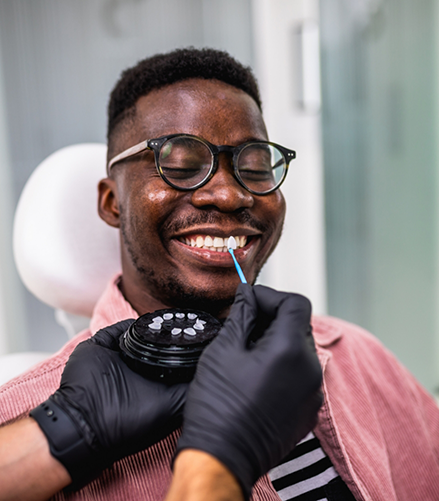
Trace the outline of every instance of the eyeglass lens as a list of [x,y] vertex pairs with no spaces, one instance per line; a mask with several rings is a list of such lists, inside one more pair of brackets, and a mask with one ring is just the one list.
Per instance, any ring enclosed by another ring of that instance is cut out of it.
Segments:
[[[189,189],[199,184],[209,176],[213,163],[213,154],[205,143],[192,137],[181,136],[169,139],[162,145],[159,155],[159,165],[164,177],[175,186],[185,189]],[[241,150],[236,160],[238,175],[244,185],[251,190],[260,193],[268,192],[278,185],[282,180],[286,166],[286,162],[282,153],[279,149],[271,145],[266,144],[252,143]]]

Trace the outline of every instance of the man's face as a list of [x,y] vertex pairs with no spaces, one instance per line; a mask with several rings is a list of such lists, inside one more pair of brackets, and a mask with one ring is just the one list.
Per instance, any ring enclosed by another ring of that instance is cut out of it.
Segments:
[[[199,189],[187,192],[179,191],[166,184],[160,177],[155,166],[153,153],[148,151],[114,166],[110,184],[112,192],[114,213],[110,218],[106,217],[102,202],[105,185],[100,187],[102,217],[121,230],[123,285],[124,294],[140,314],[161,307],[195,307],[222,316],[233,299],[239,280],[230,253],[217,246],[231,236],[238,237],[240,247],[234,252],[250,284],[254,282],[262,266],[274,248],[280,236],[285,212],[285,201],[279,190],[264,196],[253,195],[242,187],[234,177],[231,157],[220,153],[218,170],[212,179]],[[244,92],[216,80],[192,79],[165,87],[140,98],[136,105],[136,116],[133,127],[116,139],[116,154],[143,140],[179,133],[196,135],[216,145],[237,145],[253,139],[267,140],[267,134],[261,114],[254,100]]]

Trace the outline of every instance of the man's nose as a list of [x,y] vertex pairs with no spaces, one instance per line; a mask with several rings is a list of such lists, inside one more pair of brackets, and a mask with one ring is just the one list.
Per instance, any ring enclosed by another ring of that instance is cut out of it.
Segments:
[[196,207],[200,208],[209,206],[213,206],[222,212],[232,212],[244,208],[249,208],[253,206],[254,202],[254,195],[240,185],[235,176],[230,158],[221,158],[217,171],[213,177],[203,186],[195,190],[192,195],[192,204]]

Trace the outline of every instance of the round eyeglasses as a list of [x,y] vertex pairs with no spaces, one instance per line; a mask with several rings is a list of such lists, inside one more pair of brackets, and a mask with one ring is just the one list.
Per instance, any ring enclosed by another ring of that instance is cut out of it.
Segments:
[[240,185],[255,195],[266,195],[279,188],[286,177],[290,161],[297,157],[295,152],[277,144],[265,141],[250,141],[235,147],[226,145],[214,145],[200,137],[186,134],[174,134],[154,139],[146,140],[124,151],[111,159],[108,164],[108,172],[117,163],[146,150],[152,150],[154,154],[156,167],[161,178],[169,185],[176,189],[185,191],[194,190],[206,184],[213,176],[218,168],[218,154],[224,152],[232,155],[234,175]]

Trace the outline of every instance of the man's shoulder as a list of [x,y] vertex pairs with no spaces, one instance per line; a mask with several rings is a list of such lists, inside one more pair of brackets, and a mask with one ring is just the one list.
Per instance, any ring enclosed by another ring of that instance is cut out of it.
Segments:
[[374,392],[381,392],[389,394],[404,385],[407,392],[417,396],[419,392],[426,393],[414,377],[389,349],[385,347],[381,341],[368,331],[352,323],[333,317],[315,317],[313,321],[313,332],[319,358],[323,364],[327,363],[332,378],[339,385],[347,383],[360,385],[364,384],[372,388]]
[[313,335],[317,344],[322,347],[329,347],[336,344],[341,341],[346,345],[358,345],[358,343],[364,344],[379,349],[385,349],[383,344],[371,333],[365,329],[353,323],[331,316],[314,316],[312,319]]
[[332,359],[332,364],[337,364],[345,367],[353,363],[357,369],[368,373],[370,372],[385,371],[395,377],[401,377],[402,374],[406,375],[407,371],[396,357],[380,340],[367,330],[355,324],[333,317],[325,316],[313,317],[313,333],[318,352],[325,354]]
[[84,330],[64,345],[59,351],[43,361],[37,364],[25,372],[12,379],[0,387],[0,424],[14,421],[28,414],[30,410],[50,396],[59,386],[61,375],[65,365],[71,353],[78,344],[91,336],[90,330]]

